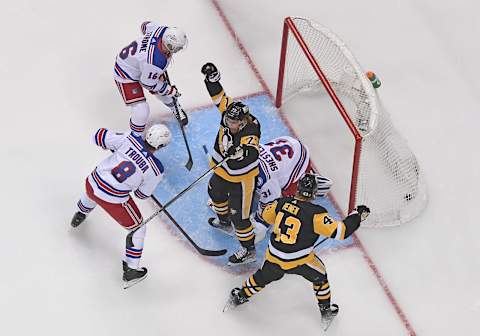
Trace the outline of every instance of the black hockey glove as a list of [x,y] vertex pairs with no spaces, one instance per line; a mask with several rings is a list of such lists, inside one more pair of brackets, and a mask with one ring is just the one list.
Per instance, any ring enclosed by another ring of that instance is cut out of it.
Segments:
[[370,210],[367,206],[363,205],[358,205],[354,210],[358,212],[360,216],[361,220],[362,221],[363,221],[369,216],[370,212]]
[[213,63],[207,63],[203,65],[201,70],[202,74],[204,74],[207,81],[212,83],[217,82],[220,80],[220,73],[217,68]]
[[243,148],[240,146],[236,147],[232,146],[227,150],[227,154],[229,158],[229,159],[238,160],[243,158],[244,152]]

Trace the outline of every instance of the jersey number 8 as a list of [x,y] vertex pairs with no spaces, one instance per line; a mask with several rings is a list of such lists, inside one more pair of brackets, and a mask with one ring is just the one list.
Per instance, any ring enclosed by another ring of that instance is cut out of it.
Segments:
[[122,183],[129,177],[135,173],[136,169],[133,163],[129,161],[122,161],[121,163],[111,170],[111,172],[114,177],[118,182]]

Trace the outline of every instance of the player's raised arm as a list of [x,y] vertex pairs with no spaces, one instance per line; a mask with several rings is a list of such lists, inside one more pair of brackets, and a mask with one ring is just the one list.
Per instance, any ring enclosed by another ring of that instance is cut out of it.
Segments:
[[207,89],[210,95],[212,100],[217,107],[221,113],[225,112],[228,106],[233,102],[233,98],[227,96],[220,82],[221,76],[219,71],[216,66],[212,63],[207,63],[202,66],[201,72],[206,76],[204,81]]
[[313,219],[314,223],[314,229],[315,233],[328,237],[339,240],[343,240],[347,238],[357,230],[360,226],[360,222],[366,219],[370,212],[369,208],[363,205],[361,205],[356,208],[342,221],[337,221],[332,218],[326,211],[321,213],[316,214]]

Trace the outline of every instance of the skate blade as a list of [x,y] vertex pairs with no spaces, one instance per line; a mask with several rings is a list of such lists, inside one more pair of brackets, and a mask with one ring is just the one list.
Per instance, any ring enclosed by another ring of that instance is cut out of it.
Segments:
[[123,289],[127,289],[137,284],[142,281],[147,277],[148,273],[143,276],[143,277],[136,279],[128,281],[124,281]]
[[230,261],[226,264],[229,266],[235,266],[246,265],[252,263],[256,261],[256,258],[252,258],[254,259],[248,259],[245,261],[241,263],[231,263]]
[[321,321],[322,328],[324,331],[328,331],[327,330],[330,326],[334,319],[336,315],[331,318],[330,319]]
[[227,311],[235,308],[236,306],[231,298],[229,298],[226,303],[222,311],[223,312],[227,312]]

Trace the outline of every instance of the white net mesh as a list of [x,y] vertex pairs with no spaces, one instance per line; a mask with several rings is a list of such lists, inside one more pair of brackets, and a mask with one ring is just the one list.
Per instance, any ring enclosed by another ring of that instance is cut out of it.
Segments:
[[[396,225],[411,220],[421,212],[427,201],[427,195],[420,168],[414,155],[409,148],[406,142],[394,128],[388,114],[380,102],[377,92],[352,54],[341,40],[326,28],[310,20],[302,18],[292,18],[297,30],[345,109],[350,118],[362,136],[362,147],[355,199],[357,204],[367,204],[373,212],[363,224],[364,226],[379,227]],[[326,96],[327,92],[292,31],[288,35],[283,86],[283,102],[303,92]],[[345,127],[338,132],[349,132]],[[345,173],[344,179],[352,178]],[[319,139],[319,141],[328,141],[328,139]],[[353,150],[351,156],[353,160]]]

